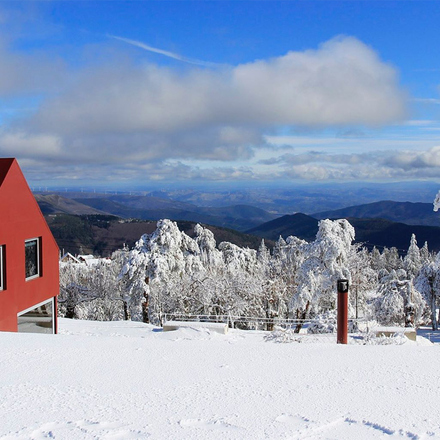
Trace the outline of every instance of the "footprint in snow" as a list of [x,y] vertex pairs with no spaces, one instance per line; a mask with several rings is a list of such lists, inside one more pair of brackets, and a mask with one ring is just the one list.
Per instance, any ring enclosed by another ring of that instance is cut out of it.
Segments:
[[28,439],[37,440],[75,438],[83,438],[113,440],[122,440],[147,439],[151,434],[137,430],[132,430],[126,427],[123,423],[104,421],[80,420],[78,421],[56,422],[45,423],[37,428],[26,428],[16,432],[8,434],[8,436],[0,438],[7,440],[18,439],[23,440]]
[[182,419],[179,423],[182,428],[190,428],[210,430],[221,430],[240,429],[236,426],[227,422],[223,419],[210,420],[200,419]]
[[293,438],[310,439],[322,439],[335,438],[340,439],[365,438],[371,439],[392,438],[419,440],[433,436],[433,432],[419,434],[401,429],[394,429],[380,424],[365,420],[356,420],[346,417],[340,417],[323,423],[314,421],[300,415],[282,414],[275,418],[276,423],[284,424],[289,435],[294,435]]

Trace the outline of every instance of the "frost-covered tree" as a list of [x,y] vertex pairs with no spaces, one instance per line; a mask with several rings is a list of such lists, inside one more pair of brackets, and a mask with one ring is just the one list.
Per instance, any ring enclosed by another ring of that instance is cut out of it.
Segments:
[[129,290],[129,295],[132,299],[130,306],[132,319],[138,320],[142,319],[151,322],[152,318],[161,322],[163,314],[173,310],[180,300],[181,290],[175,288],[185,276],[204,269],[200,257],[200,249],[197,242],[179,230],[176,223],[166,219],[158,221],[156,230],[151,234],[143,235],[130,253],[121,274],[121,278],[124,278]]
[[380,270],[385,269],[385,264],[383,255],[382,255],[377,247],[374,247],[371,252],[371,268],[378,273]]
[[102,320],[108,320],[129,319],[124,313],[125,309],[121,286],[118,280],[118,275],[120,271],[121,267],[117,260],[101,259],[95,264],[91,266],[84,264],[72,263],[62,264],[60,268],[60,294],[58,298],[59,310],[59,314],[68,318],[72,318]]
[[420,250],[417,245],[417,242],[415,234],[412,234],[409,247],[406,255],[403,261],[403,265],[406,272],[409,278],[413,278],[417,275],[420,270],[422,263]]
[[433,205],[433,209],[436,213],[440,208],[440,192],[439,190],[434,200]]
[[399,254],[398,249],[394,247],[389,248],[385,247],[383,250],[382,255],[384,262],[384,268],[388,271],[396,270],[396,271],[403,268],[403,261]]
[[430,317],[433,330],[438,330],[438,323],[440,316],[438,318],[436,311],[438,306],[440,294],[440,258],[438,255],[435,261],[424,264],[415,280],[415,286],[420,292],[427,304],[430,310]]
[[349,298],[349,316],[354,316],[357,318],[369,315],[369,303],[371,298],[375,296],[378,286],[378,272],[373,269],[373,254],[359,244],[355,244],[351,246],[348,265],[351,276],[351,282]]
[[[160,323],[165,314],[176,317],[182,315],[215,316],[218,321],[227,318],[243,328],[263,328],[257,320],[265,321],[267,329],[271,329],[277,320],[292,317],[302,319],[336,309],[336,279],[343,278],[351,279],[350,314],[355,315],[357,297],[357,309],[367,314],[369,304],[375,297],[373,310],[386,321],[388,315],[403,317],[405,321],[417,320],[420,307],[417,290],[413,289],[403,265],[413,277],[423,259],[413,236],[407,257],[402,261],[396,249],[384,249],[381,254],[376,248],[371,253],[361,246],[353,246],[354,230],[346,220],[324,220],[320,222],[316,239],[310,243],[293,236],[277,240],[272,255],[263,240],[257,252],[224,241],[217,246],[213,232],[199,225],[194,226],[194,239],[180,231],[175,223],[167,219],[158,221],[156,231],[142,236],[131,251],[124,249],[114,254],[111,259],[92,267],[81,265],[74,269],[70,268],[60,269],[61,285],[60,312],[66,316],[94,319],[129,319]],[[252,317],[254,324],[243,324],[242,317]],[[399,302],[403,302],[403,312],[393,312]],[[396,271],[387,284],[383,281],[392,271]],[[378,278],[383,279],[377,299]],[[400,299],[391,295],[396,289]],[[406,283],[406,295],[402,286]],[[425,246],[425,254],[429,254]]]
[[379,295],[374,303],[375,319],[383,325],[403,325],[406,327],[416,326],[420,323],[425,307],[425,303],[420,293],[414,286],[412,280],[408,279],[406,272],[402,269],[397,271],[393,270],[387,274],[383,272],[380,280]]
[[195,237],[195,241],[199,248],[201,261],[205,267],[209,267],[218,266],[222,264],[223,260],[221,252],[217,249],[216,245],[216,241],[213,233],[209,229],[205,228],[198,224],[194,228]]
[[433,261],[433,259],[431,253],[429,252],[428,245],[428,244],[425,240],[424,246],[420,249],[421,265],[426,264],[432,261]]
[[[316,314],[336,308],[336,281],[342,278],[351,279],[348,267],[348,261],[351,245],[355,235],[354,229],[347,220],[341,220],[320,220],[316,240],[308,245],[305,250],[305,257],[298,274],[298,288],[290,303],[291,310],[296,319],[305,319],[312,312]],[[297,331],[301,330],[299,325]]]

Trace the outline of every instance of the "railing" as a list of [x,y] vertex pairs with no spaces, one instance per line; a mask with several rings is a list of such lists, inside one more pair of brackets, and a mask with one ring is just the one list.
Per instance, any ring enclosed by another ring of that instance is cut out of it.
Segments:
[[[307,328],[313,320],[309,319],[304,320],[279,317],[255,317],[232,315],[233,314],[221,315],[193,314],[165,313],[156,313],[150,316],[152,323],[162,326],[167,321],[204,322],[225,323],[231,328],[254,330],[266,330],[270,331],[276,328],[291,329]],[[366,320],[361,318],[359,319],[349,319],[349,322],[363,322]]]

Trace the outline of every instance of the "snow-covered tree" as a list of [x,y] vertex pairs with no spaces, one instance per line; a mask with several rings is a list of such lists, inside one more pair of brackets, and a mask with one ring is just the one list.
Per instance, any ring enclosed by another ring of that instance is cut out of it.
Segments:
[[197,242],[179,230],[176,223],[165,219],[158,221],[156,230],[151,234],[144,234],[129,254],[127,262],[122,271],[121,277],[125,278],[129,291],[129,295],[132,299],[130,304],[132,319],[138,320],[142,319],[150,321],[154,318],[161,322],[162,315],[172,310],[180,300],[181,289],[175,289],[179,282],[187,275],[204,270],[200,255],[200,249]]
[[439,190],[434,200],[433,205],[433,209],[436,213],[440,208],[440,192]]
[[129,319],[124,313],[125,310],[121,287],[118,277],[121,267],[116,260],[100,259],[96,264],[89,266],[85,264],[71,263],[62,264],[60,268],[60,294],[58,298],[59,310],[60,315],[71,318],[102,320],[108,320]]
[[425,303],[420,293],[414,286],[412,280],[408,279],[406,272],[402,269],[397,271],[393,270],[389,273],[383,275],[380,281],[379,294],[374,304],[375,314],[375,319],[383,325],[403,325],[406,327],[416,326],[420,323],[425,307]]
[[393,247],[389,248],[385,247],[382,252],[382,256],[384,261],[384,268],[388,271],[396,270],[403,268],[403,261],[399,254],[399,252],[397,248]]
[[424,246],[420,249],[421,265],[426,264],[432,261],[433,261],[433,259],[430,252],[429,253],[428,244],[425,240]]
[[298,274],[298,288],[290,303],[291,309],[295,318],[305,320],[311,311],[315,314],[335,309],[337,296],[336,283],[338,279],[351,279],[348,267],[348,261],[351,245],[355,235],[354,229],[347,220],[321,220],[315,241],[309,244],[305,250],[305,257]]
[[408,251],[403,261],[403,265],[406,272],[409,278],[413,278],[417,275],[420,270],[422,264],[420,250],[417,245],[417,242],[415,234],[412,234]]
[[352,280],[351,282],[349,298],[349,315],[357,318],[369,315],[369,302],[372,297],[376,296],[378,285],[378,272],[373,269],[373,252],[371,253],[364,247],[359,244],[355,244],[351,246],[348,265]]
[[438,306],[440,294],[440,259],[439,255],[435,261],[424,264],[415,280],[415,285],[420,292],[427,304],[430,310],[430,317],[433,330],[438,330],[438,323],[440,316],[438,318],[436,311]]

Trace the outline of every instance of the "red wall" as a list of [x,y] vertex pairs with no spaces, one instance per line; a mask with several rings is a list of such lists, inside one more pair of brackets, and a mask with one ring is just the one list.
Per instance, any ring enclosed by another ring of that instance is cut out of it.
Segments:
[[[0,331],[17,331],[17,313],[58,295],[59,287],[58,247],[31,191],[15,159],[0,159],[0,245],[4,246],[3,252],[5,289],[0,291]],[[25,240],[41,237],[40,244],[40,277],[25,281]]]

